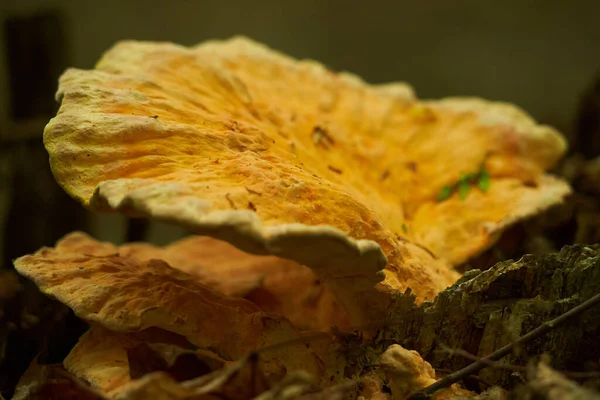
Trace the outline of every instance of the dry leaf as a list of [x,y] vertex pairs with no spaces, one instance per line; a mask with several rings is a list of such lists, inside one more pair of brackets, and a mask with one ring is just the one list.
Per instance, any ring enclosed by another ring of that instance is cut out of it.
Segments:
[[581,386],[575,382],[568,379],[563,375],[553,369],[543,362],[531,363],[528,368],[527,376],[528,380],[528,388],[531,392],[531,395],[550,400],[596,400],[600,399],[600,394],[589,389]]
[[155,372],[147,375],[124,386],[115,398],[121,400],[140,400],[149,398],[163,400],[181,400],[185,399],[206,400],[226,399],[231,400],[247,400],[253,398],[269,389],[271,385],[266,377],[260,369],[256,355],[253,353],[249,356],[245,357],[240,361],[205,376],[184,382],[179,383],[163,372]]

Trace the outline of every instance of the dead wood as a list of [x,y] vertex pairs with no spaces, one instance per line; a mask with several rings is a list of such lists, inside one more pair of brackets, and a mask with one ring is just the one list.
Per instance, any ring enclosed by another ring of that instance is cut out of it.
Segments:
[[[462,350],[480,357],[484,357],[507,345],[541,325],[561,315],[600,292],[600,246],[573,245],[564,247],[560,252],[541,257],[525,256],[518,261],[501,262],[484,272],[470,271],[453,286],[440,293],[433,302],[414,306],[412,294],[406,293],[398,297],[394,311],[387,324],[366,347],[376,350],[392,343],[398,343],[407,348],[416,350],[437,369],[456,371],[472,363],[469,359],[443,350],[444,346]],[[556,327],[543,336],[516,347],[498,363],[525,366],[532,357],[544,353],[551,354],[553,367],[560,370],[583,371],[587,361],[590,366],[600,358],[600,348],[597,344],[597,339],[600,335],[600,312],[589,310],[575,317],[568,323]],[[492,385],[510,386],[512,371],[500,368],[487,367],[479,372],[478,379]],[[361,362],[367,362],[363,353]]]

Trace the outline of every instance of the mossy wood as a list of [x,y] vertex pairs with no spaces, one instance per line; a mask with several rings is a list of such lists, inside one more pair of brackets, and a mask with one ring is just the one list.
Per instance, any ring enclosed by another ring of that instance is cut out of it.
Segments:
[[[525,334],[545,322],[554,318],[596,294],[600,285],[600,246],[574,245],[564,247],[560,252],[542,257],[527,255],[517,261],[502,262],[483,272],[473,269],[454,285],[440,293],[433,302],[427,302],[415,307],[411,293],[398,296],[395,312],[382,330],[365,348],[367,352],[354,352],[354,365],[360,368],[371,360],[382,349],[393,343],[398,343],[407,348],[416,350],[437,369],[455,371],[469,364],[472,360],[450,354],[443,347],[460,349],[481,357],[485,356]],[[600,333],[600,313],[595,308],[581,314],[570,323],[558,327],[503,359],[498,363],[525,366],[532,357],[544,353],[551,354],[551,365],[559,370],[582,371],[586,365],[593,367],[600,356],[600,347],[596,344]],[[481,371],[479,377],[488,384],[507,385],[510,377],[514,370],[490,367]],[[353,349],[352,338],[348,338],[349,349]]]

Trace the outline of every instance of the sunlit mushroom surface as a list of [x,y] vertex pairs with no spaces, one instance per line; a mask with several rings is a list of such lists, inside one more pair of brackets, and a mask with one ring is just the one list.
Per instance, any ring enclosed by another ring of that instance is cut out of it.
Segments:
[[57,116],[45,127],[44,138],[56,179],[67,192],[94,211],[118,211],[129,215],[150,217],[185,226],[193,232],[223,240],[247,252],[289,259],[311,268],[333,292],[353,323],[363,323],[381,317],[391,293],[410,287],[420,300],[430,299],[459,277],[451,268],[490,246],[506,226],[559,202],[570,190],[565,183],[544,173],[565,152],[565,140],[550,127],[539,126],[515,106],[472,99],[417,100],[408,84],[368,85],[353,75],[334,72],[314,61],[297,61],[243,37],[224,41],[211,41],[189,48],[167,43],[121,42],[108,51],[93,70],[69,69],[61,78],[57,99],[62,103]]

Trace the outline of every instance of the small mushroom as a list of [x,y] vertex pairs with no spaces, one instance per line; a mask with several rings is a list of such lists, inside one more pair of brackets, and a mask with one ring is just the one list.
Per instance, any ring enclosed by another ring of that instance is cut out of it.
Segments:
[[394,399],[403,399],[412,393],[417,391],[435,382],[435,371],[429,363],[422,359],[418,352],[412,350],[408,350],[397,344],[389,347],[380,357],[380,365],[386,377]]
[[[393,344],[380,357],[379,362],[380,368],[387,386],[391,392],[392,400],[403,400],[408,398],[412,394],[436,382],[437,381],[435,372],[431,365],[422,358],[419,353],[413,350],[408,350],[397,344]],[[437,400],[450,399],[457,397],[466,398],[475,396],[475,393],[463,389],[455,384],[448,388],[442,389],[435,394],[432,398]]]

